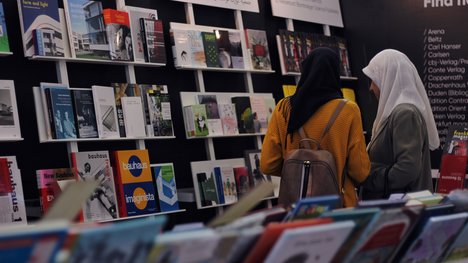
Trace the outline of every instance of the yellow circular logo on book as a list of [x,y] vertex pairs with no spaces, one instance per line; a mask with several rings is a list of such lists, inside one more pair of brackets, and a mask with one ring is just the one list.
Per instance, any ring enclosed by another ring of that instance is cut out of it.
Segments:
[[133,193],[133,198],[134,204],[137,208],[141,210],[145,208],[146,208],[148,201],[147,194],[143,188],[139,187],[135,189]]

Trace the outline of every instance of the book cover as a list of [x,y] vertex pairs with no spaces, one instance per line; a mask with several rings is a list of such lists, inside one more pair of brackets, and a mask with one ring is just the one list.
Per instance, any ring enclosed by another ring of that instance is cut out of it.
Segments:
[[132,138],[141,137],[146,137],[146,127],[142,105],[142,101],[140,97],[135,97],[122,97],[121,99],[122,107],[122,111],[124,116],[125,122],[125,127],[126,137]]
[[10,50],[8,36],[6,25],[5,15],[3,7],[3,5],[0,1],[0,52],[10,52]]
[[222,123],[220,118],[217,100],[216,95],[198,94],[197,97],[198,103],[206,106],[207,122],[208,129],[210,135],[223,135]]
[[11,192],[5,195],[0,198],[1,206],[5,209],[1,209],[0,216],[0,223],[12,224],[21,225],[26,225],[27,221],[25,201],[20,170],[18,168],[16,158],[15,156],[2,156],[1,158],[7,159],[8,177],[10,181],[11,188]]
[[242,47],[241,40],[241,33],[238,31],[229,31],[229,36],[230,46],[231,44],[230,52],[232,63],[232,68],[237,68],[241,69],[245,68],[245,66]]
[[197,200],[198,198],[201,207],[204,207],[213,205],[211,201],[205,198],[205,194],[204,190],[203,183],[207,181],[207,177],[205,172],[201,172],[194,175],[196,176],[197,186],[196,186],[198,190],[198,195]]
[[201,32],[202,36],[205,55],[207,67],[219,67],[218,54],[218,49],[216,45],[216,37],[215,33],[211,32]]
[[188,30],[170,29],[170,33],[172,50],[174,63],[175,67],[192,67],[191,49],[189,43]]
[[53,113],[48,116],[52,117],[55,133],[55,139],[70,139],[77,138],[76,131],[76,126],[74,118],[75,115],[72,102],[71,93],[70,89],[65,89],[59,88],[51,87],[47,89],[50,96],[50,104],[51,106],[49,110]]
[[86,202],[83,206],[84,221],[94,221],[109,220],[117,218],[118,214],[117,209],[117,200],[113,174],[110,163],[110,159],[108,151],[94,151],[90,152],[72,152],[72,159],[73,167],[77,170],[78,180],[83,181],[95,180],[99,182],[99,186],[95,190],[93,194]]
[[103,12],[104,24],[106,31],[107,38],[109,43],[110,59],[120,61],[133,61],[132,38],[130,28],[130,24],[129,17],[127,12],[111,9],[104,9]]
[[123,112],[122,107],[121,98],[124,97],[132,96],[136,96],[135,91],[133,84],[123,83],[112,83],[111,86],[113,87],[114,91],[115,103],[116,111],[118,122],[118,128],[121,139],[126,137],[125,126],[125,121]]
[[340,204],[340,197],[336,195],[330,195],[326,196],[319,196],[302,198],[297,201],[293,208],[284,219],[284,221],[289,221],[320,217],[321,214],[327,211],[330,211],[338,208]]
[[157,10],[145,8],[129,6],[125,6],[124,9],[129,15],[130,26],[131,30],[132,42],[132,46],[134,61],[139,62],[146,62],[145,55],[145,51],[143,43],[143,39],[142,28],[140,24],[140,18],[156,20],[158,18],[157,14]]
[[178,199],[176,183],[173,163],[168,163],[166,164],[158,164],[153,167],[153,173],[155,180],[159,199],[159,203],[161,211],[162,212],[172,211],[179,210],[179,206]]
[[245,152],[244,150],[244,155],[246,164],[249,170],[249,174],[250,178],[251,186],[254,187],[258,185],[262,182],[267,181],[271,182],[271,176],[263,174],[260,170],[261,150],[246,150]]
[[274,98],[265,98],[265,105],[267,113],[267,124],[269,124],[274,110],[276,106],[276,102]]
[[157,63],[166,64],[166,57],[164,40],[163,25],[162,21],[153,19],[141,18],[140,21],[142,32],[141,32],[145,54],[145,61],[152,63]]
[[[236,203],[238,199],[236,182],[233,168],[230,166],[224,166],[220,167],[215,167],[214,170],[217,180],[216,182],[218,186],[218,182],[219,180],[222,188],[217,188],[222,190],[220,195],[223,195],[222,199],[224,199],[224,204],[229,204]],[[218,174],[220,179],[220,180],[218,178]]]
[[96,115],[99,138],[119,138],[120,136],[118,128],[118,120],[116,108],[116,104],[114,94],[114,90],[112,87],[98,86],[92,86]]
[[74,231],[76,238],[70,251],[68,262],[113,262],[117,261],[128,262],[145,262],[154,244],[155,238],[160,234],[167,219],[162,215],[157,217],[140,218],[131,220],[127,220],[99,225],[98,227],[86,227],[78,228]]
[[247,44],[253,69],[262,70],[270,70],[272,69],[269,51],[267,38],[266,31],[263,30],[245,29]]
[[134,216],[139,215],[154,213],[158,212],[156,197],[153,178],[151,172],[148,150],[127,150],[123,151],[115,151],[113,161],[114,169],[116,172],[115,181],[119,211],[120,217]]
[[349,235],[355,225],[355,223],[351,221],[346,221],[342,222],[336,222],[332,223],[285,230],[281,235],[269,253],[264,262],[266,263],[295,262],[330,262],[337,251],[341,246]]
[[236,112],[236,116],[238,124],[239,133],[253,133],[255,132],[254,127],[254,122],[251,105],[250,102],[250,97],[248,96],[239,96],[235,97],[232,97],[231,100],[235,105]]
[[442,156],[440,168],[440,174],[437,180],[436,189],[436,193],[449,194],[452,190],[465,188],[465,181],[467,160],[468,156],[460,156],[454,155],[446,154]]
[[11,183],[9,169],[8,164],[8,160],[5,158],[0,157],[0,195],[4,195],[8,194],[12,192],[12,188]]
[[146,96],[148,108],[150,119],[150,123],[153,128],[154,136],[173,136],[173,126],[171,110],[170,98],[168,93],[163,93],[158,90],[151,89],[147,91]]
[[455,261],[468,258],[468,224],[465,223],[465,225],[463,228],[459,233],[457,237],[453,243],[447,250],[445,254],[445,258],[441,261],[446,262],[448,262]]
[[340,60],[340,75],[342,76],[351,77],[351,70],[350,66],[348,53],[346,40],[342,38],[336,37],[335,36],[335,41],[337,42]]
[[44,124],[46,131],[46,135],[47,139],[51,139],[56,138],[55,131],[55,126],[53,122],[53,119],[50,102],[50,93],[47,88],[57,88],[68,89],[68,85],[59,84],[55,83],[49,83],[41,82],[40,85],[40,93],[41,101],[43,112],[43,118]]
[[298,64],[296,64],[295,57],[295,51],[294,32],[285,30],[279,30],[280,39],[281,43],[281,47],[283,55],[283,61],[286,72],[300,72]]
[[218,58],[219,66],[222,68],[232,68],[233,66],[231,55],[230,50],[231,52],[231,44],[229,39],[230,35],[229,36],[229,31],[225,30],[214,30],[214,31],[216,38],[216,45],[218,49]]
[[460,230],[465,224],[468,214],[466,213],[458,213],[456,214],[446,215],[429,218],[419,236],[408,249],[406,255],[400,260],[403,262],[441,262],[443,254],[454,241]]
[[18,110],[14,82],[11,80],[0,80],[0,138],[21,138],[21,134],[20,127]]
[[268,115],[264,97],[256,96],[251,96],[250,98],[250,102],[252,113],[253,118],[254,132],[257,133],[266,133],[268,126]]
[[236,115],[235,104],[218,104],[218,108],[222,125],[224,135],[235,135],[239,134],[237,119]]
[[206,174],[206,179],[200,182],[202,188],[204,200],[210,204],[208,205],[215,205],[220,204],[220,202],[218,196],[218,190],[215,177],[213,172]]
[[18,1],[18,6],[23,42],[24,56],[29,57],[35,55],[34,44],[34,29],[44,29],[51,30],[49,34],[43,36],[48,38],[44,40],[45,44],[44,49],[47,49],[47,53],[51,56],[64,57],[64,48],[62,38],[63,37],[61,29],[59,12],[57,0],[45,0],[41,1]]
[[215,179],[216,185],[217,194],[219,202],[219,204],[225,204],[224,189],[224,187],[221,174],[221,167],[214,167],[213,170],[213,175]]
[[39,193],[39,198],[41,207],[41,211],[43,214],[47,213],[56,198],[58,198],[67,185],[68,183],[77,181],[77,176],[76,169],[72,168],[56,168],[54,169],[46,169],[36,170],[36,174],[37,182]]
[[191,58],[192,65],[190,66],[197,67],[207,67],[204,49],[202,35],[200,31],[192,30],[188,30],[187,32],[188,36],[189,54]]
[[92,91],[91,89],[87,90],[72,90],[72,95],[74,104],[75,120],[77,127],[77,132],[78,138],[97,138],[99,134],[96,121],[96,116]]
[[235,167],[233,168],[237,189],[237,193],[239,198],[245,195],[250,191],[251,187],[251,183],[249,179],[248,167]]
[[72,57],[77,58],[108,60],[110,59],[110,51],[108,39],[106,33],[106,28],[104,23],[102,3],[101,1],[82,0],[65,0],[63,1],[67,23],[69,41],[71,46],[71,53]]
[[186,106],[184,108],[185,123],[187,135],[188,137],[201,136],[206,136],[209,134],[209,130],[207,124],[206,106],[199,104],[192,105]]
[[448,131],[446,139],[443,150],[443,154],[447,154],[459,156],[468,156],[468,127],[460,126],[456,125],[452,125],[448,127]]

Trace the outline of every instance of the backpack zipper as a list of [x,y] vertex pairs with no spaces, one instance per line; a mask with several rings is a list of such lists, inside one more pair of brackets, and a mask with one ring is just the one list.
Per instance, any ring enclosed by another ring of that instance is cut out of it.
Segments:
[[303,174],[304,178],[303,183],[303,187],[301,197],[304,198],[306,197],[307,193],[308,186],[309,180],[309,175],[311,162],[307,160],[303,162],[303,170],[304,170]]

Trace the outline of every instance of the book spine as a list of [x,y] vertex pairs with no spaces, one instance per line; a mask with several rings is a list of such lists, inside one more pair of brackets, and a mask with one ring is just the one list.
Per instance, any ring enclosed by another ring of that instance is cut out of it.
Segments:
[[148,62],[150,61],[148,44],[147,37],[147,29],[145,24],[145,20],[144,18],[140,18],[139,20],[140,24],[140,28],[141,32],[140,33],[143,46],[144,50],[145,61]]
[[49,120],[49,125],[51,133],[51,138],[53,139],[57,139],[57,134],[56,134],[54,118],[53,113],[51,98],[50,89],[48,88],[46,88],[44,92],[45,92],[46,101],[47,105],[47,109]]
[[215,167],[214,170],[215,181],[218,195],[219,203],[221,204],[225,204],[224,192],[223,181],[222,182],[221,168],[219,167]]

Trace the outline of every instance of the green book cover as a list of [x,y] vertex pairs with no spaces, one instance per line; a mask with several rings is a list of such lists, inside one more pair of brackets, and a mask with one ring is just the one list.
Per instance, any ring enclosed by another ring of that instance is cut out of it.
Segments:
[[205,181],[201,183],[203,191],[203,194],[206,201],[212,201],[216,203],[217,204],[219,204],[219,201],[216,188],[215,180],[213,174],[211,174]]
[[4,12],[3,6],[1,2],[0,3],[0,52],[10,52],[8,37]]
[[219,67],[218,56],[218,49],[216,43],[216,36],[214,32],[202,32],[202,36],[205,53],[206,63],[208,67]]
[[209,132],[207,125],[207,116],[206,109],[205,105],[201,104],[196,104],[198,105],[192,105],[193,117],[195,128],[195,136],[206,136],[210,133]]

